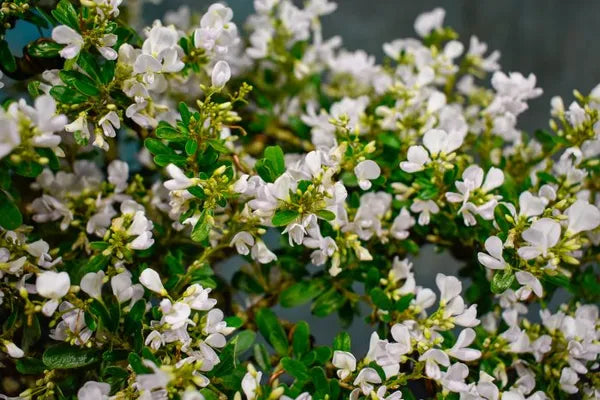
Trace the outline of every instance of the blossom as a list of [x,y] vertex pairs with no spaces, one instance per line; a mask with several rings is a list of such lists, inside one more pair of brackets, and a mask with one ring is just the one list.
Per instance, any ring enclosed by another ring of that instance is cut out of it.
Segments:
[[463,136],[461,132],[455,130],[448,133],[440,129],[431,129],[424,134],[423,141],[423,146],[418,145],[409,147],[407,155],[408,161],[404,161],[400,163],[400,167],[406,172],[411,173],[417,172],[423,170],[428,163],[433,159],[446,156],[452,153],[462,145],[463,140]]
[[255,400],[257,397],[257,390],[260,384],[260,381],[262,377],[262,372],[257,372],[250,364],[248,367],[249,371],[246,373],[242,379],[241,385],[242,389],[248,400]]
[[87,381],[79,390],[77,395],[78,400],[108,400],[110,392],[110,384],[102,382],[91,381]]
[[354,169],[354,172],[357,177],[360,188],[364,190],[368,190],[371,186],[370,180],[377,179],[380,175],[381,171],[379,166],[374,161],[370,160],[364,160],[357,165]]
[[17,346],[12,342],[8,341],[3,341],[6,353],[11,357],[14,358],[20,358],[24,357],[24,353],[22,349]]
[[413,203],[410,208],[411,212],[419,213],[418,220],[418,225],[428,225],[430,221],[431,214],[437,214],[440,210],[439,206],[432,200],[425,200],[415,199]]
[[146,287],[146,288],[163,296],[165,296],[167,293],[161,281],[160,276],[156,271],[150,268],[145,268],[142,272],[139,277],[140,283]]
[[356,368],[356,360],[353,354],[344,351],[336,350],[333,355],[332,364],[338,369],[336,373],[340,380],[343,380],[349,376]]
[[271,262],[277,259],[276,255],[268,249],[262,240],[257,240],[255,244],[251,250],[251,257],[255,260],[262,264],[266,264]]
[[414,24],[414,28],[418,35],[422,37],[429,35],[431,31],[436,30],[441,28],[445,17],[445,10],[441,8],[436,8],[431,11],[420,14],[416,19]]
[[372,384],[381,384],[381,378],[375,369],[368,367],[362,369],[359,373],[355,379],[353,383],[354,386],[359,386],[362,392],[365,396],[370,394],[374,388]]
[[220,59],[213,68],[211,75],[212,86],[216,88],[220,88],[224,87],[231,77],[231,71],[228,63]]
[[84,44],[84,40],[80,34],[71,28],[65,25],[60,25],[55,27],[52,31],[52,39],[59,44],[63,44],[68,45],[59,52],[62,57],[66,59],[72,59],[76,57],[79,53],[81,49]]
[[101,293],[103,282],[105,276],[104,271],[99,271],[97,273],[92,272],[85,274],[81,280],[80,285],[81,289],[91,297],[100,300],[101,298]]
[[474,330],[470,328],[466,328],[461,331],[455,343],[452,348],[447,351],[449,355],[462,361],[472,361],[478,359],[481,355],[481,351],[474,349],[466,347],[472,344],[474,340],[476,335]]
[[582,200],[578,200],[565,211],[565,213],[568,217],[567,233],[576,234],[582,231],[588,231],[594,229],[600,225],[600,212],[597,207]]
[[504,259],[502,254],[503,250],[503,244],[501,240],[496,236],[492,236],[485,240],[484,247],[488,253],[478,252],[477,256],[480,263],[488,268],[493,269],[505,269],[508,265]]
[[45,271],[38,275],[36,282],[36,289],[39,295],[53,300],[60,299],[68,293],[70,286],[70,279],[67,272]]
[[519,256],[524,259],[527,260],[533,259],[541,255],[545,257],[548,255],[548,251],[558,243],[561,233],[561,227],[559,223],[550,218],[542,218],[532,223],[532,224],[529,228],[522,233],[522,238],[530,244],[526,246],[519,247],[517,251]]

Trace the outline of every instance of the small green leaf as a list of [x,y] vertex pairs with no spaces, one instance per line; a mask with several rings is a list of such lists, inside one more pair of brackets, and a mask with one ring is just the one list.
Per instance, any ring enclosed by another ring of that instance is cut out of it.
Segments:
[[308,324],[304,321],[301,321],[296,324],[292,338],[292,346],[294,355],[298,358],[307,352],[310,348],[310,329]]
[[6,40],[0,40],[0,62],[4,69],[9,72],[14,72],[17,68],[16,61],[14,57],[9,48],[8,44]]
[[494,275],[491,282],[491,291],[496,294],[501,294],[511,286],[515,278],[515,277],[511,269],[497,272]]
[[284,226],[296,220],[300,215],[298,211],[294,210],[277,210],[274,215],[271,221],[274,226]]
[[336,217],[335,213],[332,212],[328,210],[323,209],[316,212],[316,214],[319,218],[324,219],[328,221],[331,221],[335,219]]
[[27,375],[35,375],[42,374],[46,368],[46,367],[42,361],[38,359],[29,357],[18,359],[16,363],[16,368],[19,373]]
[[22,215],[18,208],[15,204],[7,195],[4,191],[0,191],[0,226],[7,230],[13,230],[17,228],[22,225],[23,221]]
[[212,228],[210,224],[206,222],[206,218],[207,210],[203,210],[197,222],[192,231],[191,236],[192,240],[198,242],[202,242],[207,239]]
[[392,307],[392,303],[390,299],[384,292],[381,288],[373,288],[369,294],[373,302],[379,309],[386,310],[390,310]]
[[310,377],[307,368],[304,364],[297,360],[292,359],[288,357],[281,358],[281,363],[286,372],[295,378],[300,381],[307,381]]
[[239,358],[240,355],[246,351],[251,348],[254,343],[256,336],[256,332],[249,330],[245,330],[240,332],[234,337],[230,343],[233,343],[234,347],[234,358]]
[[78,17],[77,12],[71,3],[67,0],[61,0],[56,7],[56,9],[51,12],[53,17],[59,22],[72,28],[77,31],[79,30]]
[[256,313],[256,323],[262,335],[273,347],[280,355],[284,355],[288,354],[289,343],[285,332],[277,317],[271,309],[263,308]]
[[77,60],[78,64],[87,75],[97,82],[102,82],[103,78],[102,77],[102,73],[98,64],[95,58],[92,54],[85,52],[81,52]]
[[64,104],[78,104],[87,101],[88,97],[86,95],[79,93],[70,87],[58,85],[51,88],[50,93],[55,99]]
[[167,140],[173,140],[182,138],[182,134],[174,127],[165,121],[160,121],[156,129],[156,137]]
[[333,347],[334,350],[349,352],[351,351],[351,339],[350,335],[346,332],[341,332],[334,338]]
[[62,343],[49,347],[43,354],[42,361],[48,369],[71,369],[84,367],[99,361],[99,354],[96,349],[91,348],[82,348],[70,345],[66,343]]
[[34,42],[28,46],[28,54],[34,57],[41,58],[50,58],[57,57],[60,51],[64,46],[55,42],[51,41],[43,41],[39,42]]
[[320,317],[324,317],[341,308],[346,301],[346,298],[339,293],[336,289],[332,287],[332,288],[327,291],[319,296],[312,305],[311,310],[313,314]]
[[285,166],[284,155],[282,149],[278,146],[268,146],[264,152],[265,159],[269,161],[270,165],[277,177],[285,172]]
[[325,288],[325,282],[321,279],[310,279],[312,280],[298,282],[287,288],[280,293],[279,300],[282,307],[288,308],[297,306],[305,303],[321,294]]
[[97,96],[101,94],[100,90],[96,86],[93,80],[87,76],[77,71],[72,70],[70,71],[60,71],[59,75],[62,81],[66,84],[76,89],[83,94],[87,96]]

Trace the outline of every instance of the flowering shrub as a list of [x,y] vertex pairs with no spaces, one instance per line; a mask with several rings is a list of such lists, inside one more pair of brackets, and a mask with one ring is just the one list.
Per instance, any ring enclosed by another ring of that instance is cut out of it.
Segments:
[[[466,48],[445,22],[440,8],[418,16],[414,27],[420,39],[399,39],[383,45],[386,58],[381,65],[363,51],[344,51],[338,37],[323,39],[319,19],[337,7],[327,0],[310,0],[300,9],[289,0],[256,0],[242,37],[227,6],[215,3],[200,15],[184,7],[143,29],[134,30],[139,3],[116,0],[61,0],[53,6],[33,0],[7,0],[0,10],[3,34],[22,19],[52,33],[27,45],[21,57],[12,54],[5,38],[0,43],[0,60],[4,76],[25,82],[31,99],[7,99],[0,111],[0,352],[1,398],[46,399],[394,399],[433,398],[494,400],[600,398],[599,246],[600,242],[600,85],[587,96],[576,91],[567,109],[559,97],[552,98],[550,129],[528,134],[518,129],[517,118],[540,93],[535,76],[500,72],[499,55],[473,36]],[[307,322],[280,319],[271,307],[291,308],[307,303],[317,318],[334,313],[347,325],[367,307],[365,322],[373,329],[371,337],[352,337],[341,328],[333,343],[323,344]],[[462,262],[461,279],[439,272],[433,289],[418,285],[411,260],[429,242]],[[244,264],[229,280],[219,274],[236,255]],[[353,354],[352,343],[369,342],[368,354]]]

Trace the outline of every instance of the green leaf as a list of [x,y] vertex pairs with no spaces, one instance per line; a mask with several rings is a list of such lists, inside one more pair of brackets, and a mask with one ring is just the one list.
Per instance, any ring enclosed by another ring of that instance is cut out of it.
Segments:
[[178,109],[180,113],[182,120],[182,122],[186,125],[188,125],[191,117],[191,113],[188,107],[185,102],[180,102],[178,106]]
[[295,210],[277,210],[274,215],[271,221],[274,226],[283,226],[287,225],[297,219],[301,215]]
[[14,170],[17,174],[25,177],[32,178],[36,177],[43,171],[43,167],[38,163],[34,161],[22,161],[16,165],[15,164]]
[[56,9],[51,12],[53,17],[59,22],[72,28],[77,31],[79,31],[78,17],[77,12],[71,3],[67,0],[61,0],[56,7]]
[[209,140],[208,142],[211,147],[218,152],[224,154],[230,154],[231,150],[227,147],[225,146],[224,141],[220,140]]
[[133,370],[136,374],[147,374],[152,372],[152,370],[143,365],[143,364],[142,360],[140,356],[134,353],[130,353],[128,357],[128,361]]
[[0,191],[0,226],[7,230],[13,230],[17,228],[22,225],[23,221],[22,215],[18,208],[15,204],[7,195],[4,191]]
[[8,72],[14,72],[17,68],[16,61],[14,57],[9,48],[8,44],[6,40],[0,40],[0,62],[5,70]]
[[310,348],[310,329],[308,323],[301,321],[296,324],[292,338],[292,346],[294,355],[298,358],[302,355],[306,353]]
[[401,312],[407,309],[410,305],[410,304],[414,297],[414,294],[410,293],[403,296],[397,301],[396,301],[394,305],[394,309],[399,312]]
[[191,156],[195,154],[198,148],[198,142],[192,139],[188,139],[185,144],[185,151],[187,155]]
[[351,350],[351,339],[350,335],[346,332],[340,332],[334,339],[333,346],[333,350],[337,350],[341,351],[350,352]]
[[373,302],[379,309],[386,310],[390,310],[392,307],[392,303],[390,299],[384,292],[381,288],[373,288],[369,294]]
[[19,373],[27,375],[37,375],[43,373],[46,367],[42,361],[38,359],[30,357],[26,357],[17,360],[16,364],[16,368]]
[[292,359],[288,357],[281,358],[281,363],[286,372],[295,378],[300,381],[307,381],[310,377],[307,368],[304,364],[297,360]]
[[279,301],[282,307],[288,308],[297,306],[305,303],[321,294],[325,288],[325,282],[321,279],[310,279],[312,280],[298,282],[287,288],[280,293]]
[[102,322],[103,326],[110,330],[113,325],[113,322],[109,313],[106,307],[96,299],[93,299],[89,306],[89,309],[92,314]]
[[335,213],[332,212],[328,210],[323,209],[316,212],[316,215],[320,218],[324,219],[328,221],[334,220],[336,217]]
[[160,121],[156,129],[156,137],[167,140],[181,139],[182,135],[177,129],[169,124],[165,121]]
[[78,104],[87,101],[88,97],[83,94],[79,93],[70,87],[58,85],[51,88],[50,93],[56,100],[64,104]]
[[102,73],[98,64],[95,58],[92,54],[85,52],[81,52],[77,60],[78,64],[87,75],[97,82],[102,82],[103,80]]
[[509,288],[512,284],[515,278],[514,274],[513,274],[512,270],[508,269],[503,271],[497,271],[494,275],[491,282],[491,291],[496,294],[502,293]]
[[269,355],[265,346],[265,345],[258,343],[254,345],[253,354],[255,360],[263,371],[267,371],[271,369]]
[[264,152],[265,159],[268,160],[273,171],[277,177],[285,172],[285,166],[284,155],[282,149],[278,146],[268,146]]
[[320,295],[315,301],[312,305],[311,310],[314,315],[322,317],[326,316],[339,309],[346,301],[345,297],[340,294],[335,288],[331,288],[326,292]]
[[40,42],[34,42],[28,46],[28,52],[31,56],[39,58],[51,58],[58,57],[60,51],[64,46],[55,42],[51,41],[44,41]]
[[62,81],[66,84],[76,89],[83,94],[87,96],[97,96],[101,94],[100,90],[96,86],[93,80],[87,76],[77,71],[71,70],[69,71],[60,71],[59,75]]
[[206,222],[206,218],[207,210],[203,210],[198,220],[191,233],[191,239],[197,242],[202,242],[207,239],[211,230],[212,226]]
[[106,60],[102,65],[100,69],[100,80],[102,84],[107,85],[113,80],[115,73],[116,63],[117,62],[113,61]]
[[174,155],[174,151],[162,142],[161,140],[152,138],[146,138],[144,141],[144,147],[154,155],[159,155],[163,154]]
[[288,354],[289,343],[285,331],[273,311],[267,308],[261,308],[256,315],[256,323],[262,335],[273,347],[280,355],[284,355]]
[[256,336],[256,332],[249,330],[245,330],[240,332],[233,338],[231,342],[234,346],[234,358],[238,359],[240,355],[246,351],[251,348],[254,343]]
[[66,343],[61,343],[47,348],[42,357],[43,362],[48,369],[71,369],[84,367],[99,361],[99,355],[96,349],[82,348],[70,345]]

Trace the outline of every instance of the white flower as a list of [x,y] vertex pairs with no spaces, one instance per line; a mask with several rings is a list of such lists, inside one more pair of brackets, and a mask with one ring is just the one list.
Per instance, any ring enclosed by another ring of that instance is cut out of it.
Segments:
[[276,255],[270,251],[262,240],[257,240],[255,244],[251,250],[251,255],[252,259],[257,261],[262,264],[266,264],[271,262],[277,259]]
[[24,353],[22,349],[21,349],[12,342],[8,341],[4,341],[6,352],[10,357],[15,358],[20,358],[24,357]]
[[70,279],[67,272],[62,272],[58,273],[53,271],[45,271],[38,275],[36,281],[36,289],[39,295],[43,297],[55,300],[60,299],[68,293],[70,286]]
[[145,345],[150,347],[154,350],[158,350],[159,348],[165,344],[164,338],[163,337],[161,333],[155,330],[153,330],[147,336],[145,341]]
[[353,383],[354,386],[359,386],[362,392],[365,396],[369,395],[374,389],[373,384],[381,384],[381,378],[375,369],[369,367],[367,368],[363,368],[359,373]]
[[81,278],[80,287],[82,291],[83,291],[91,297],[100,300],[103,282],[105,275],[102,270],[95,273],[93,272],[88,273]]
[[577,200],[574,204],[569,207],[565,212],[569,219],[568,220],[567,232],[574,234],[584,231],[594,230],[600,223],[600,212],[597,207],[583,200]]
[[419,145],[410,147],[407,154],[407,161],[400,162],[400,167],[406,172],[411,173],[423,170],[426,164],[437,158],[445,156],[452,153],[462,145],[464,137],[460,131],[454,130],[448,133],[440,129],[431,129],[424,134],[423,141],[424,147]]
[[131,300],[132,304],[143,297],[144,293],[144,289],[142,285],[138,284],[132,284],[131,278],[131,274],[128,270],[121,273],[112,277],[111,282],[111,286],[114,296],[118,299],[119,303],[122,303]]
[[543,288],[539,280],[534,276],[530,273],[525,271],[519,271],[515,274],[518,282],[523,286],[517,290],[516,295],[521,300],[525,300],[529,297],[532,292],[539,298],[543,298]]
[[462,361],[472,361],[477,359],[481,357],[481,351],[474,349],[467,348],[472,344],[474,340],[476,335],[474,330],[470,328],[466,328],[460,332],[459,336],[456,342],[452,348],[447,351],[449,355]]
[[472,226],[476,224],[476,220],[473,214],[478,214],[484,219],[489,220],[493,219],[493,215],[494,209],[500,196],[493,196],[482,205],[476,206],[471,202],[469,202],[470,197],[478,188],[484,195],[493,190],[501,186],[504,181],[504,174],[499,168],[491,167],[484,179],[484,172],[482,168],[476,165],[470,165],[462,174],[463,181],[457,181],[455,184],[460,193],[448,192],[444,195],[448,201],[452,203],[462,203],[462,207],[458,211],[462,213],[465,225]]
[[419,36],[424,37],[430,34],[432,30],[436,30],[441,28],[445,17],[445,10],[441,8],[436,8],[431,11],[420,14],[416,19],[414,25],[415,30]]
[[217,304],[217,300],[208,297],[211,291],[211,288],[204,288],[198,284],[193,284],[187,288],[182,297],[182,301],[190,305],[191,309],[202,311],[206,311],[211,309]]
[[503,244],[501,240],[496,236],[492,236],[487,239],[486,240],[484,245],[486,250],[489,254],[481,252],[477,254],[479,262],[488,268],[493,269],[505,269],[508,265],[504,259],[502,254],[503,250]]
[[140,275],[139,279],[140,283],[146,287],[146,288],[163,296],[166,296],[167,292],[162,283],[159,274],[154,270],[150,268],[146,268]]
[[127,184],[129,173],[129,167],[127,163],[123,161],[119,160],[115,160],[109,164],[107,169],[108,175],[108,181],[115,186],[115,190],[118,192],[122,192],[127,188]]
[[343,380],[351,374],[356,368],[356,360],[353,354],[343,351],[336,350],[333,355],[332,364],[338,369],[336,373],[340,380]]
[[260,381],[262,377],[262,372],[257,372],[250,364],[248,367],[248,372],[244,376],[242,380],[241,385],[242,389],[248,400],[255,400],[257,395],[256,391],[260,385]]
[[76,57],[79,53],[84,43],[82,36],[77,32],[71,28],[65,25],[59,25],[53,29],[52,34],[52,38],[56,43],[68,45],[62,49],[59,54],[66,59],[71,59]]
[[176,302],[173,305],[169,299],[163,299],[160,304],[160,308],[163,314],[161,322],[169,324],[169,326],[172,330],[176,330],[185,326],[189,323],[194,324],[189,318],[191,311],[191,309],[189,305],[183,302]]
[[110,392],[110,384],[102,382],[91,381],[87,381],[79,390],[77,394],[77,400],[108,400]]
[[419,361],[425,361],[425,371],[427,376],[433,379],[437,380],[441,380],[442,374],[439,365],[446,366],[446,367],[450,365],[450,361],[448,355],[444,352],[438,349],[429,349],[419,357]]
[[0,124],[3,128],[3,132],[0,136],[0,159],[1,159],[11,153],[12,150],[18,146],[21,142],[21,137],[18,128],[17,121],[2,108],[0,106]]
[[418,225],[428,225],[430,221],[430,214],[437,214],[440,210],[438,205],[432,200],[425,200],[415,199],[413,203],[410,208],[411,212],[419,213],[418,220]]
[[364,160],[357,165],[354,169],[354,172],[358,180],[359,185],[362,190],[368,190],[371,186],[370,180],[376,179],[380,176],[381,170],[377,163],[371,160]]
[[390,232],[393,237],[399,240],[406,239],[409,235],[409,230],[415,223],[415,219],[411,216],[409,212],[406,208],[402,208],[402,209],[398,216],[394,220],[390,229]]
[[522,233],[523,239],[527,241],[530,245],[521,247],[517,250],[519,256],[524,259],[527,260],[533,259],[541,255],[545,257],[548,255],[548,251],[558,243],[561,233],[561,225],[556,221],[549,218],[542,218],[532,223],[530,227]]
[[447,276],[439,272],[436,276],[436,284],[440,291],[440,304],[443,305],[448,304],[451,300],[460,295],[462,288],[462,284],[456,277],[452,276]]
[[238,254],[244,255],[248,255],[250,251],[248,248],[254,246],[255,242],[254,237],[250,233],[243,231],[236,233],[232,239],[229,246],[235,246],[236,250],[237,250]]
[[547,203],[546,199],[534,196],[531,192],[525,191],[520,194],[519,199],[519,215],[527,217],[538,216],[542,214],[545,209],[546,203]]
[[467,366],[461,363],[457,363],[450,366],[445,373],[443,373],[441,381],[442,384],[445,389],[450,391],[459,393],[468,391],[468,387],[464,380],[469,375],[469,370]]
[[566,367],[562,369],[561,374],[559,381],[559,385],[564,392],[571,394],[577,393],[579,389],[575,386],[579,380],[577,373],[571,368]]
[[220,88],[224,87],[226,83],[230,80],[231,76],[231,71],[229,65],[226,61],[220,60],[214,66],[211,74],[211,78],[212,86],[216,88]]

